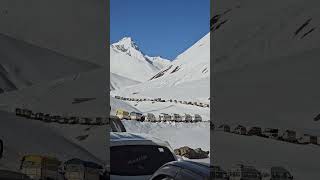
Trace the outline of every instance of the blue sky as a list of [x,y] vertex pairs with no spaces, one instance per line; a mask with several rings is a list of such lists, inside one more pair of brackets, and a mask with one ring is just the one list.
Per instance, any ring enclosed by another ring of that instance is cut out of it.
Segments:
[[210,0],[110,0],[110,37],[111,43],[115,42],[126,36],[132,37],[142,51],[146,54],[153,56],[159,55],[166,58],[173,59],[209,32]]

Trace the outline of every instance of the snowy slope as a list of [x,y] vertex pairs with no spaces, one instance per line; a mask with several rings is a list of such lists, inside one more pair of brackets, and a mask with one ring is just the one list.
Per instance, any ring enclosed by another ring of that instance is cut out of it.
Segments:
[[73,58],[62,55],[50,50],[32,45],[22,41],[14,39],[4,35],[0,34],[0,91],[9,91],[18,89],[35,84],[42,82],[45,82],[63,77],[69,75],[91,70],[96,68],[100,66],[88,62],[82,61],[78,59]]
[[133,80],[142,82],[147,80],[153,76],[157,71],[157,68],[152,65],[152,64],[148,62],[143,60],[139,60],[128,55],[112,48],[110,50],[110,72],[119,75]]
[[110,73],[110,90],[114,90],[129,86],[134,85],[140,83],[140,82],[132,80],[116,74],[112,73]]
[[[51,113],[56,113],[62,115],[66,115],[95,116],[105,116],[107,105],[105,98],[108,94],[107,87],[103,82],[106,82],[105,72],[105,68],[101,68],[96,70],[71,76],[69,76],[54,81],[38,84],[31,87],[16,91],[11,92],[0,96],[0,109],[12,111],[14,107],[22,107],[37,111]],[[92,98],[91,100],[80,103],[73,104],[75,98]]]
[[192,81],[201,79],[206,78],[210,76],[210,33],[206,35],[188,49],[177,57],[169,66],[170,67],[165,68],[151,79],[161,81],[166,84],[171,85],[182,83],[188,81]]
[[126,37],[117,42],[110,45],[110,72],[133,80],[142,82],[147,80],[153,76],[158,70],[158,68],[152,64],[152,62],[145,58],[143,53],[139,49],[133,40],[129,37]]
[[219,72],[253,63],[262,63],[281,56],[285,57],[294,54],[298,54],[318,47],[318,43],[320,39],[319,31],[320,19],[320,12],[318,11],[319,1],[311,0],[306,3],[299,0],[285,0],[279,1],[275,0],[265,1],[255,1],[245,0],[241,1],[233,0],[216,2],[214,9],[217,21],[214,26],[213,34],[215,51],[213,54],[215,61],[215,71]]
[[136,108],[135,108],[127,103],[118,99],[116,99],[110,96],[110,102],[111,110],[110,114],[113,115],[115,115],[117,109],[122,109],[129,112],[141,112]]
[[151,56],[145,55],[145,58],[152,62],[152,64],[160,70],[170,65],[171,63],[171,61],[167,59],[160,57],[162,56],[157,56],[153,57]]
[[274,166],[282,166],[289,170],[295,180],[312,180],[319,179],[320,176],[318,163],[320,159],[318,155],[320,152],[320,147],[313,145],[300,145],[253,136],[239,136],[239,135],[221,132],[215,132],[213,136],[215,138],[211,141],[214,148],[212,154],[213,152],[214,163],[219,165],[225,169],[229,169],[233,165],[239,163],[250,165],[252,165],[259,169],[269,169]]
[[125,37],[123,38],[117,42],[112,44],[111,47],[111,48],[119,51],[138,60],[143,61],[145,61],[144,55],[140,50],[136,43],[133,41],[131,37]]
[[[243,1],[228,0],[224,1],[217,1],[215,6],[216,18],[215,28],[212,33],[215,53],[213,54],[215,61],[215,121],[220,123],[239,124],[247,126],[256,126],[297,130],[299,132],[306,132],[319,136],[319,123],[312,120],[320,111],[319,107],[320,98],[319,93],[320,89],[318,77],[320,77],[319,64],[319,50],[318,43],[320,39],[319,29],[320,21],[320,14],[318,10],[320,2],[312,0],[307,2],[295,0],[290,1],[286,0],[282,1],[271,0],[267,1]],[[226,166],[230,166],[240,160],[249,162],[259,166],[279,165],[288,167],[297,179],[319,179],[318,157],[319,147],[309,146],[300,146],[258,138],[244,136],[240,137],[231,135],[216,134],[213,141],[215,146],[216,162]]]
[[[260,2],[238,1],[229,0],[216,4],[216,14],[221,14],[217,24],[228,20],[213,32],[214,43],[216,44],[214,52],[216,77],[215,81],[216,89],[216,95],[217,120],[246,123],[295,128],[318,129],[318,124],[312,120],[319,112],[320,100],[319,93],[320,87],[318,83],[319,72],[318,68],[319,64],[318,58],[320,54],[317,45],[320,39],[320,34],[317,28],[320,24],[320,14],[316,7],[320,5],[319,1],[309,1],[305,3],[301,1],[264,1]],[[316,29],[304,36],[312,27]]]
[[[3,157],[0,161],[0,169],[18,170],[22,156],[29,154],[34,154],[47,155],[56,157],[60,160],[64,161],[73,158],[80,158],[84,160],[88,160],[93,161],[98,163],[102,163],[105,161],[105,157],[98,156],[103,153],[98,154],[94,154],[85,149],[85,145],[82,146],[74,142],[66,137],[61,133],[57,133],[53,128],[42,122],[36,121],[27,120],[23,118],[19,118],[12,114],[0,111],[0,117],[1,115],[0,137],[4,143],[4,152]],[[101,143],[91,147],[97,151],[104,149],[104,144]],[[74,134],[80,134],[80,128],[76,129],[72,129]],[[70,130],[69,128],[64,130]]]
[[203,150],[210,151],[210,132],[208,122],[203,122],[194,124],[188,123],[158,123],[142,122],[122,120],[122,121],[126,128],[128,132],[148,134],[152,134],[154,136],[168,141],[173,149],[179,148],[183,146],[188,146],[192,148],[202,148]]
[[158,73],[152,79],[137,85],[127,88],[123,88],[111,93],[121,95],[127,97],[153,97],[172,98],[176,98],[182,100],[190,100],[207,101],[210,96],[210,34],[208,34],[201,39],[183,53],[177,57],[177,59],[171,62],[169,66],[168,66],[163,69]]

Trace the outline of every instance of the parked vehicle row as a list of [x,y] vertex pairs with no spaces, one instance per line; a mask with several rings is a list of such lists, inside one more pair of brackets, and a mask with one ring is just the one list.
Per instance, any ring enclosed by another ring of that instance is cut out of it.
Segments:
[[185,101],[173,99],[169,99],[167,100],[160,98],[152,98],[154,99],[148,98],[131,98],[119,96],[115,96],[116,99],[119,99],[125,101],[135,101],[140,102],[144,101],[159,102],[171,102],[183,104],[189,105],[193,105],[201,107],[208,107],[209,109],[210,105],[205,103],[199,102]]
[[299,133],[293,130],[285,129],[286,130],[274,128],[262,128],[257,126],[251,127],[247,127],[240,125],[234,126],[236,127],[230,127],[232,126],[225,124],[221,124],[223,125],[219,125],[216,129],[217,131],[221,131],[238,134],[241,135],[256,136],[278,140],[284,141],[292,143],[303,144],[311,144],[320,145],[320,139],[316,136],[304,133]]
[[24,117],[28,119],[38,120],[46,122],[54,122],[62,124],[74,124],[93,125],[105,125],[107,122],[107,118],[105,117],[93,117],[95,118],[88,117],[68,116],[63,116],[45,113],[39,112],[32,112],[34,111],[28,109],[16,108],[15,111],[15,113],[17,116]]
[[282,167],[272,167],[268,169],[265,169],[259,170],[253,166],[249,166],[241,164],[237,164],[232,167],[232,168],[228,170],[224,170],[219,166],[212,166],[211,169],[211,178],[217,180],[291,180],[294,178],[291,174],[286,168]]
[[45,156],[37,155],[27,155],[22,158],[20,166],[20,171],[31,179],[36,180],[44,179],[57,180],[63,178],[67,180],[101,180],[103,176],[104,170],[102,166],[94,162],[84,161],[80,159],[71,159],[66,161],[62,163],[61,161],[54,157]]
[[198,114],[194,114],[193,116],[189,114],[179,115],[181,114],[173,113],[174,114],[161,113],[160,115],[156,116],[152,113],[148,113],[144,114],[137,112],[129,112],[122,109],[117,109],[116,112],[116,117],[117,115],[120,119],[133,120],[151,122],[200,122],[202,121],[202,117]]

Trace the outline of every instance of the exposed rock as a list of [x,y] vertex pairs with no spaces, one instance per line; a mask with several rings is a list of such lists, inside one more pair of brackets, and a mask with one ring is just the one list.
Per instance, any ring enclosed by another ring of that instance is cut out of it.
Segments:
[[209,151],[203,151],[201,148],[193,149],[187,146],[185,146],[174,150],[175,154],[181,156],[183,156],[189,159],[201,159],[208,158]]

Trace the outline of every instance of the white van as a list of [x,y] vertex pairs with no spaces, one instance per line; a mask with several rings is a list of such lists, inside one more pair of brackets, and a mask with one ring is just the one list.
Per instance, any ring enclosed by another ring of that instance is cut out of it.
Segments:
[[202,117],[198,114],[194,114],[193,118],[193,122],[201,122],[202,121]]
[[171,116],[170,115],[165,113],[161,113],[159,116],[159,121],[166,122],[167,121],[171,121]]
[[265,169],[261,171],[262,179],[263,180],[293,180],[293,177],[289,171],[283,167],[272,167],[269,169]]
[[147,113],[146,116],[145,121],[150,122],[156,122],[156,118],[154,114],[150,113]]
[[182,118],[179,114],[175,114],[175,113],[171,115],[171,121],[178,122],[182,122]]
[[186,115],[182,116],[182,121],[185,122],[192,122],[192,116],[189,114],[184,114]]
[[168,162],[175,161],[177,160],[177,158],[173,151],[168,142],[165,142],[159,139],[148,135],[136,134],[124,132],[121,133],[117,132],[110,132],[110,179],[115,180],[127,180],[131,179],[140,180],[148,180],[160,167]]
[[229,180],[261,180],[261,174],[257,169],[252,166],[247,166],[240,164],[236,164],[229,172]]
[[135,112],[131,112],[130,115],[129,114],[131,120],[134,120],[141,121],[143,115],[141,113]]

